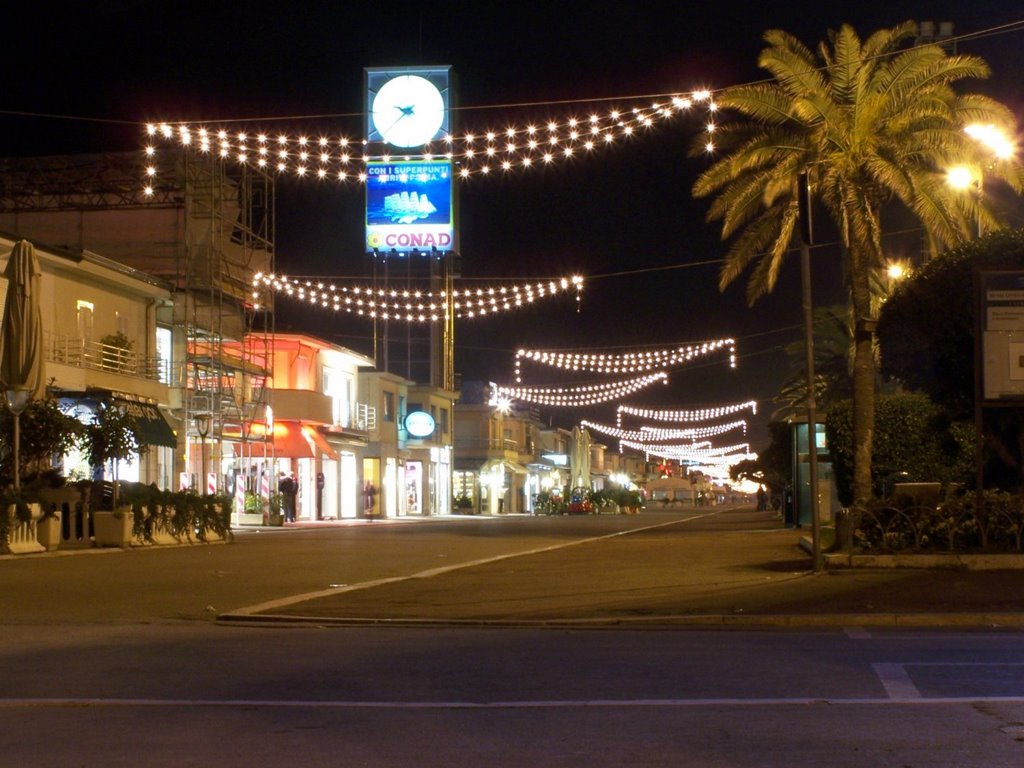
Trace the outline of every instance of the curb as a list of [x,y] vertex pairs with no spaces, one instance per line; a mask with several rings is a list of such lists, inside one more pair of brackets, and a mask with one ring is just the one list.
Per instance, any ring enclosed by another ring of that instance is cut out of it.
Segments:
[[[949,569],[974,571],[997,570],[1024,570],[1024,554],[1003,553],[995,554],[951,554],[931,553],[909,554],[854,554],[840,552],[836,553],[823,553],[825,565],[832,568],[917,569]],[[802,536],[799,542],[799,547],[808,554],[813,553],[813,542],[808,536]]]
[[228,626],[272,626],[405,627],[494,628],[613,629],[712,628],[816,628],[879,627],[930,628],[950,627],[973,628],[1024,628],[1024,613],[999,613],[962,613],[940,614],[911,613],[849,614],[719,614],[630,617],[527,619],[503,619],[377,618],[302,616],[274,614],[222,614],[217,616],[216,623]]
[[1004,570],[1024,570],[1024,555],[1016,554],[963,554],[855,555],[838,553],[825,555],[825,562],[829,567],[838,568],[915,569],[951,569],[973,571]]

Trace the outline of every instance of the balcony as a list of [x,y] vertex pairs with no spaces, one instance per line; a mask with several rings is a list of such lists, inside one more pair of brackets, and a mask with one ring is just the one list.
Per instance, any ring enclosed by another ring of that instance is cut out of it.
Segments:
[[133,350],[127,350],[98,342],[86,341],[79,337],[44,333],[44,358],[46,362],[65,365],[78,369],[99,371],[127,376],[170,385],[170,362],[156,357],[148,357]]

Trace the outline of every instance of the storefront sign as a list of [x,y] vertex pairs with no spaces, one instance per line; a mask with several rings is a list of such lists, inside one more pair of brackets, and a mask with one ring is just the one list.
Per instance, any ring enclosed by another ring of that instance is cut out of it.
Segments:
[[433,434],[435,430],[435,422],[433,418],[429,413],[422,411],[414,411],[407,415],[405,421],[405,427],[410,436],[416,438],[425,438]]

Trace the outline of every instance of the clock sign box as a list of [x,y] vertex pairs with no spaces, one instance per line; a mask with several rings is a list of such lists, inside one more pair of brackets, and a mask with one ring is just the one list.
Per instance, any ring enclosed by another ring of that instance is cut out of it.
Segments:
[[[367,68],[365,72],[368,151],[366,167],[366,250],[405,253],[416,251],[450,250],[454,247],[455,231],[452,168],[451,160],[424,159],[432,142],[443,139],[451,130],[451,66]],[[393,162],[395,150],[401,157]]]

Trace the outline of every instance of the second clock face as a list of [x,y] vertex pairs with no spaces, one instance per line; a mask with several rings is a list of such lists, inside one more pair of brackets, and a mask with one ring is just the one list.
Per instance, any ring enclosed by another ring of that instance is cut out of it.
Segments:
[[416,75],[398,75],[383,84],[372,99],[371,116],[374,129],[379,132],[383,140],[394,146],[406,148],[424,145],[434,139],[444,123],[446,105],[439,89],[426,78]]

